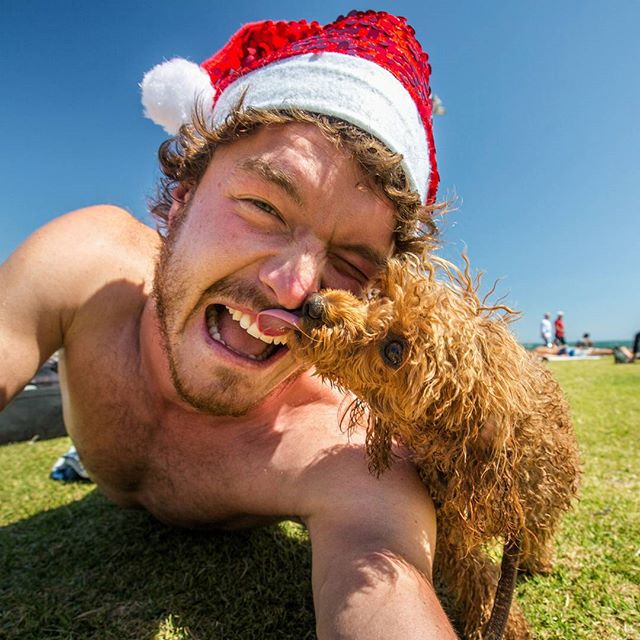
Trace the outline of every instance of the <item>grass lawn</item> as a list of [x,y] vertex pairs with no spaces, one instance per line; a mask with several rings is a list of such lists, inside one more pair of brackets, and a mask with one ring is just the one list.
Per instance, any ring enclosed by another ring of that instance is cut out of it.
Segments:
[[[310,581],[310,549],[304,528],[288,523],[264,529],[232,534],[199,534],[166,528],[142,512],[114,508],[92,485],[65,485],[48,480],[48,471],[55,458],[67,449],[68,439],[0,446],[0,636],[3,640],[86,639],[106,640],[259,639],[298,640],[315,637]],[[538,639],[640,640],[640,500],[639,496],[640,364],[616,366],[608,359],[599,361],[556,362],[550,365],[568,394],[582,450],[585,473],[581,500],[564,524],[559,541],[557,568],[551,576],[520,581],[517,592]]]

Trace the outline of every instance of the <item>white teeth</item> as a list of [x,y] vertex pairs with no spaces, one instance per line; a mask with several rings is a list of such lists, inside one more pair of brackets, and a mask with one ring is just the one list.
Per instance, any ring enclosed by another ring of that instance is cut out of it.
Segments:
[[248,334],[256,338],[261,339],[266,342],[270,343],[274,342],[273,341],[272,337],[263,336],[257,326],[257,322],[253,322],[249,327],[245,327]]
[[209,334],[217,341],[222,343],[226,345],[219,332],[215,316],[208,317],[207,325],[209,330]]
[[280,336],[276,337],[267,335],[261,332],[258,327],[256,322],[250,315],[236,309],[226,307],[233,320],[239,322],[240,326],[247,331],[248,334],[268,344],[281,345],[287,342],[286,336]]
[[[251,316],[240,311],[226,307],[229,313],[234,320],[238,321],[243,328],[252,336],[268,344],[280,345],[286,343],[286,336],[281,336],[275,337],[264,334],[258,329],[257,322],[253,321]],[[234,351],[222,338],[217,323],[217,315],[213,312],[207,314],[207,325],[209,334],[213,339]],[[253,360],[260,361],[265,360],[274,350],[267,349],[264,354],[256,356],[251,354],[240,354]]]

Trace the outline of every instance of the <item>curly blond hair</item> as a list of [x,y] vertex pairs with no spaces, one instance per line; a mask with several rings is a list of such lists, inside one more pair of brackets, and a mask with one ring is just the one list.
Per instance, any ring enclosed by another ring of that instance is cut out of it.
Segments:
[[272,110],[244,109],[240,103],[219,127],[213,129],[200,106],[194,111],[191,123],[183,125],[175,136],[162,143],[158,153],[161,171],[165,175],[160,181],[155,198],[148,205],[161,231],[166,229],[169,211],[173,202],[172,191],[178,184],[197,185],[202,177],[218,146],[228,144],[257,131],[260,127],[279,126],[292,122],[315,124],[337,148],[347,151],[358,163],[366,179],[392,203],[396,211],[396,227],[394,231],[395,251],[399,253],[409,252],[419,254],[434,250],[438,245],[438,229],[434,220],[434,214],[445,209],[443,204],[423,205],[418,192],[412,191],[407,177],[401,166],[402,156],[392,152],[376,138],[353,125],[335,117],[298,110]]

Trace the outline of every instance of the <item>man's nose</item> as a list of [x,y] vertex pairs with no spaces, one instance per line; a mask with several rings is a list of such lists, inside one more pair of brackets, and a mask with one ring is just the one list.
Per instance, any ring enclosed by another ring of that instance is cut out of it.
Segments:
[[309,295],[319,289],[320,281],[321,258],[318,254],[306,251],[280,256],[275,256],[267,260],[261,267],[259,277],[261,282],[272,290],[276,297],[278,303],[283,307],[289,309],[296,309],[300,307]]

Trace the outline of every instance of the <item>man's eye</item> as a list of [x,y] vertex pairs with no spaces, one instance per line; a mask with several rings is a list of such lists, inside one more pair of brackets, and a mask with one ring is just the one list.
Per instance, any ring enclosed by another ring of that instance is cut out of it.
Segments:
[[280,216],[277,210],[269,204],[263,201],[254,199],[249,199],[245,201],[250,203],[254,206],[276,217],[280,217]]
[[367,275],[357,267],[349,262],[338,256],[333,255],[331,259],[332,264],[336,271],[345,276],[355,279],[361,284],[366,283],[368,279]]
[[368,276],[357,267],[345,260],[336,256],[329,256],[328,266],[326,271],[322,280],[322,286],[328,288],[343,289],[358,295],[368,281]]
[[236,197],[235,199],[246,211],[258,211],[263,212],[280,220],[283,220],[277,209],[265,201],[259,199],[247,197]]

